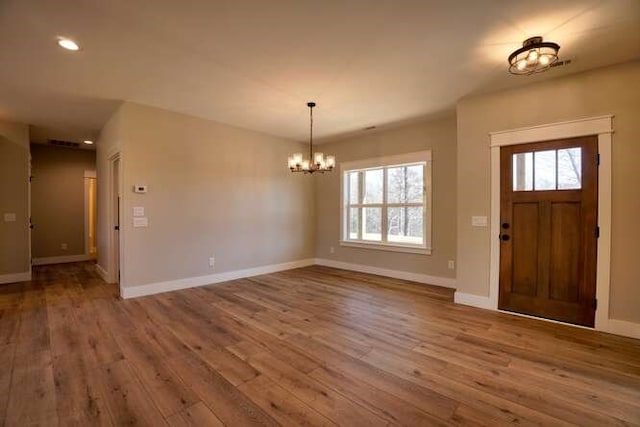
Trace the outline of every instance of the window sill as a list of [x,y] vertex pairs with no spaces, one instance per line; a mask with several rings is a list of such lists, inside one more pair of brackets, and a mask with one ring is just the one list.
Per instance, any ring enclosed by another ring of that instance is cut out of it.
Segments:
[[411,247],[402,245],[398,245],[386,243],[366,242],[340,241],[340,246],[368,249],[387,251],[409,253],[427,255],[431,255],[432,250],[429,248]]

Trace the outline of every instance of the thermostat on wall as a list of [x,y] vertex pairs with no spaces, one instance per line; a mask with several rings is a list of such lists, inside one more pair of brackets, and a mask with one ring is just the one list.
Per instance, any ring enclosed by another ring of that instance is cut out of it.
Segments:
[[134,192],[137,193],[147,193],[148,189],[147,185],[134,185]]

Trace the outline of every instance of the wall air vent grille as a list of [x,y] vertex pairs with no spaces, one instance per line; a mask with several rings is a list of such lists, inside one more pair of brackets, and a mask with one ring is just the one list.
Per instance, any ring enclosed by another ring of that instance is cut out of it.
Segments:
[[53,139],[51,139],[48,141],[50,145],[58,146],[59,147],[73,148],[77,148],[81,145],[80,144],[76,142]]

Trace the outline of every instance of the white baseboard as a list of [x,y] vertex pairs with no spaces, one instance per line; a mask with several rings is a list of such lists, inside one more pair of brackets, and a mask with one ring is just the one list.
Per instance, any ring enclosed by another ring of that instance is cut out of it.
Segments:
[[107,271],[101,266],[98,264],[96,264],[96,270],[98,274],[105,282],[109,283],[109,275]]
[[32,275],[30,271],[28,272],[8,274],[0,274],[0,284],[4,284],[22,282],[29,281],[32,279]]
[[480,296],[472,294],[464,293],[456,291],[454,295],[454,303],[461,304],[480,308],[494,310],[489,297],[487,296]]
[[284,263],[257,267],[203,276],[194,277],[129,287],[121,287],[121,297],[125,299],[138,297],[183,289],[207,285],[260,275],[267,274],[313,265],[315,261],[313,258]]
[[326,259],[318,258],[314,262],[319,265],[336,268],[354,271],[389,277],[405,280],[455,289],[456,287],[456,279],[402,271],[369,266],[358,264],[348,263]]
[[614,334],[633,338],[640,339],[640,323],[636,323],[628,321],[615,319],[609,319],[606,325],[602,329],[602,331]]
[[93,259],[93,256],[86,254],[81,254],[79,255],[57,256],[53,257],[49,257],[33,258],[32,265],[44,265],[66,263],[87,261]]
[[558,321],[551,319],[547,319],[520,313],[501,310],[497,310],[491,302],[489,297],[481,296],[459,292],[455,292],[454,297],[454,302],[456,303],[499,312],[517,316],[531,318],[537,320],[565,325],[585,329],[589,329],[633,338],[640,339],[640,323],[636,323],[617,319],[608,319],[604,321],[602,325],[596,324],[595,328],[586,327]]

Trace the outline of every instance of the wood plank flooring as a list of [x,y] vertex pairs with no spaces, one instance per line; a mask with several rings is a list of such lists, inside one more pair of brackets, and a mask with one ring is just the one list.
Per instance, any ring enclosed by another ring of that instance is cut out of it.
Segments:
[[317,266],[125,301],[118,299],[116,286],[102,282],[90,262],[34,268],[34,281],[0,286],[0,418],[6,426],[41,425],[208,425],[351,425],[355,426],[422,425],[640,425],[640,341],[452,304],[452,290],[409,282]]

